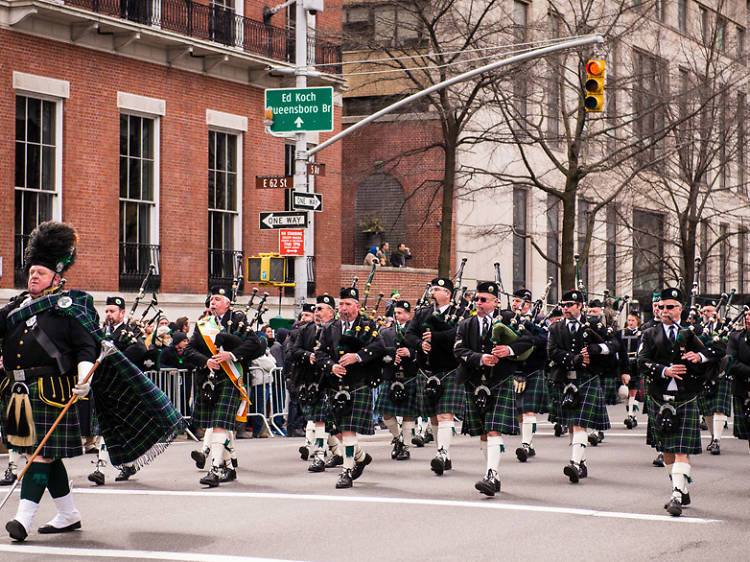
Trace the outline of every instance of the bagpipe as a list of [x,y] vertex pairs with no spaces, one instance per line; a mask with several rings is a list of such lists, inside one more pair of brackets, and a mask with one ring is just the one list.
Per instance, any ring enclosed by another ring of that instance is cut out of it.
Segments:
[[[340,378],[332,373],[328,376],[327,385],[335,391],[331,399],[331,407],[336,418],[348,415],[351,411],[352,407],[351,387],[367,382],[374,389],[380,382],[380,376],[372,377],[368,380],[356,380],[352,378],[354,374],[347,369],[347,374]],[[377,328],[373,326],[359,324],[342,333],[335,351],[337,359],[349,353],[357,353],[373,342],[378,335]]]
[[[149,268],[140,285],[139,290],[129,311],[124,321],[124,329],[120,331],[116,341],[114,342],[119,349],[123,349],[138,342],[140,338],[145,338],[149,333],[149,328],[154,326],[158,321],[159,317],[164,315],[164,311],[158,307],[158,298],[155,290],[152,291],[152,298],[146,307],[136,320],[136,312],[148,288],[150,280],[156,269],[155,264],[150,264]],[[154,311],[151,317],[147,316],[153,309]]]

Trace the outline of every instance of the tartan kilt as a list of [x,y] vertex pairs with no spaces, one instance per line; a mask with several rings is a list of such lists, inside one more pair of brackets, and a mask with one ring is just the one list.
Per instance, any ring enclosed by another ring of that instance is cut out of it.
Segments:
[[541,414],[546,413],[550,411],[549,405],[550,399],[547,389],[546,381],[543,370],[538,370],[529,374],[526,378],[526,387],[524,392],[515,396],[516,402],[516,408],[519,413],[524,413],[531,412]]
[[600,376],[601,387],[604,397],[604,401],[606,405],[613,405],[619,403],[618,393],[618,389],[621,379],[618,377],[608,377]]
[[719,413],[731,416],[732,401],[731,384],[727,377],[722,377],[717,380],[716,392],[713,396],[707,397],[702,394],[698,395],[698,406],[701,415],[706,416],[712,415],[715,413]]
[[318,401],[313,404],[300,405],[305,421],[322,422],[327,422],[329,415],[329,403],[325,392],[322,392]]
[[[365,386],[350,391],[352,402],[352,411],[348,415],[336,420],[336,426],[339,432],[347,431],[354,432],[365,435],[374,435],[372,388]],[[332,399],[337,391],[331,391],[328,397]],[[331,408],[331,416],[334,417],[333,412]]]
[[650,395],[647,406],[649,421],[649,426],[652,433],[652,440],[649,444],[659,452],[666,453],[700,454],[702,452],[700,430],[700,415],[696,398],[675,406],[679,420],[677,430],[670,434],[662,434],[657,427],[655,420],[661,406],[659,402]]
[[229,430],[235,430],[236,426],[236,416],[240,406],[241,402],[240,392],[227,376],[223,376],[215,386],[216,400],[213,409],[209,407],[196,396],[196,403],[193,412],[193,423],[197,426],[203,428],[221,428]]
[[579,406],[573,409],[569,409],[561,410],[562,413],[560,423],[569,427],[578,426],[599,431],[607,430],[611,428],[610,422],[599,382],[599,377],[595,375],[590,378],[578,386],[580,402]]
[[[40,455],[49,459],[68,458],[83,455],[83,450],[77,408],[71,407],[64,416],[40,451]],[[29,396],[36,435],[36,442],[34,446],[28,447],[11,446],[14,451],[21,453],[33,453],[36,448],[49,430],[62,409],[45,403],[39,397],[39,388],[38,381],[27,383],[29,388]],[[6,422],[6,402],[2,409],[3,428]],[[5,433],[3,431],[3,442],[7,444]]]
[[658,446],[656,440],[654,429],[654,424],[650,415],[648,415],[649,410],[649,406],[651,399],[649,395],[646,395],[644,399],[644,411],[647,415],[646,442],[646,444],[655,448],[659,451]]
[[737,439],[746,440],[750,440],[750,418],[745,417],[742,412],[743,400],[735,396],[733,397],[734,405],[733,434]]
[[[434,372],[429,374],[420,369],[417,378],[417,393],[420,415],[424,417],[430,417],[439,414],[451,413],[460,418],[464,418],[466,402],[464,386],[457,382],[457,374],[455,369],[448,372]],[[430,401],[425,398],[424,393],[427,379],[434,375],[441,379],[443,389],[440,397],[437,402]]]
[[404,403],[396,405],[390,400],[390,386],[393,381],[385,381],[380,384],[378,391],[374,409],[375,413],[380,415],[410,417],[416,417],[418,413],[417,392],[417,377],[412,377],[399,381],[404,383],[405,388],[407,395],[407,399]]
[[469,435],[478,436],[493,431],[508,435],[516,435],[520,433],[516,408],[516,398],[513,388],[513,377],[510,376],[490,388],[492,402],[483,418],[473,403],[472,396],[474,389],[473,385],[466,384],[466,415],[465,424],[468,428]]

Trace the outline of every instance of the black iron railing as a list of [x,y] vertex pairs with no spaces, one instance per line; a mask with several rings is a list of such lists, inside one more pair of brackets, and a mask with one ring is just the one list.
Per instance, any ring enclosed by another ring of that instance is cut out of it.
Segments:
[[149,288],[154,290],[160,287],[160,245],[129,243],[120,243],[119,266],[119,287],[121,291],[138,290],[144,278],[148,273],[150,265],[154,263],[155,269],[149,282]]
[[[237,14],[232,10],[222,6],[201,4],[190,0],[162,0],[158,2],[151,0],[64,0],[67,4],[127,20],[234,47],[280,61],[293,62],[295,56],[294,31],[269,25]],[[311,38],[308,45],[308,58],[323,66],[320,71],[331,73],[340,72],[341,46],[328,41]]]
[[209,248],[208,256],[209,280],[209,288],[216,286],[224,287],[225,289],[230,290],[235,274],[237,265],[242,266],[243,258],[243,251],[216,249]]

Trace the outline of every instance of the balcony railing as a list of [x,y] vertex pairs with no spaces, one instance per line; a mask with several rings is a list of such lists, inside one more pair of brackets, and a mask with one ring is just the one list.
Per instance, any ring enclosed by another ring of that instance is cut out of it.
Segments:
[[[269,25],[259,21],[235,14],[234,10],[215,5],[200,4],[190,0],[97,0],[64,0],[67,4],[115,17],[226,45],[241,48],[245,51],[285,62],[293,62],[295,54],[294,31]],[[310,38],[308,45],[308,58],[323,66],[320,71],[331,73],[340,72],[341,46],[327,41]]]
[[[209,282],[209,288],[216,286],[222,287],[227,290],[231,290],[231,286],[234,278],[237,266],[242,267],[243,263],[243,251],[216,249],[210,248],[208,254]],[[241,291],[242,286],[238,287]]]
[[155,291],[160,285],[160,245],[129,243],[120,243],[119,268],[119,287],[121,291],[127,291],[138,290],[149,269],[150,265],[154,264],[156,268],[149,281],[149,288]]

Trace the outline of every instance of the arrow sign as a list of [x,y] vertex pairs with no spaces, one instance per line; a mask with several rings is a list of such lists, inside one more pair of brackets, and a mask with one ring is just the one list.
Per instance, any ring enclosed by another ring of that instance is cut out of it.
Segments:
[[316,193],[297,192],[293,191],[291,195],[292,197],[292,208],[296,210],[302,210],[321,211],[323,210],[322,199],[322,194]]
[[297,128],[301,128],[301,127],[304,122],[301,117],[297,117],[297,118],[294,122],[297,127]]
[[282,211],[277,212],[263,212],[259,213],[259,227],[261,230],[272,229],[297,228],[306,228],[308,225],[308,217],[306,212]]

